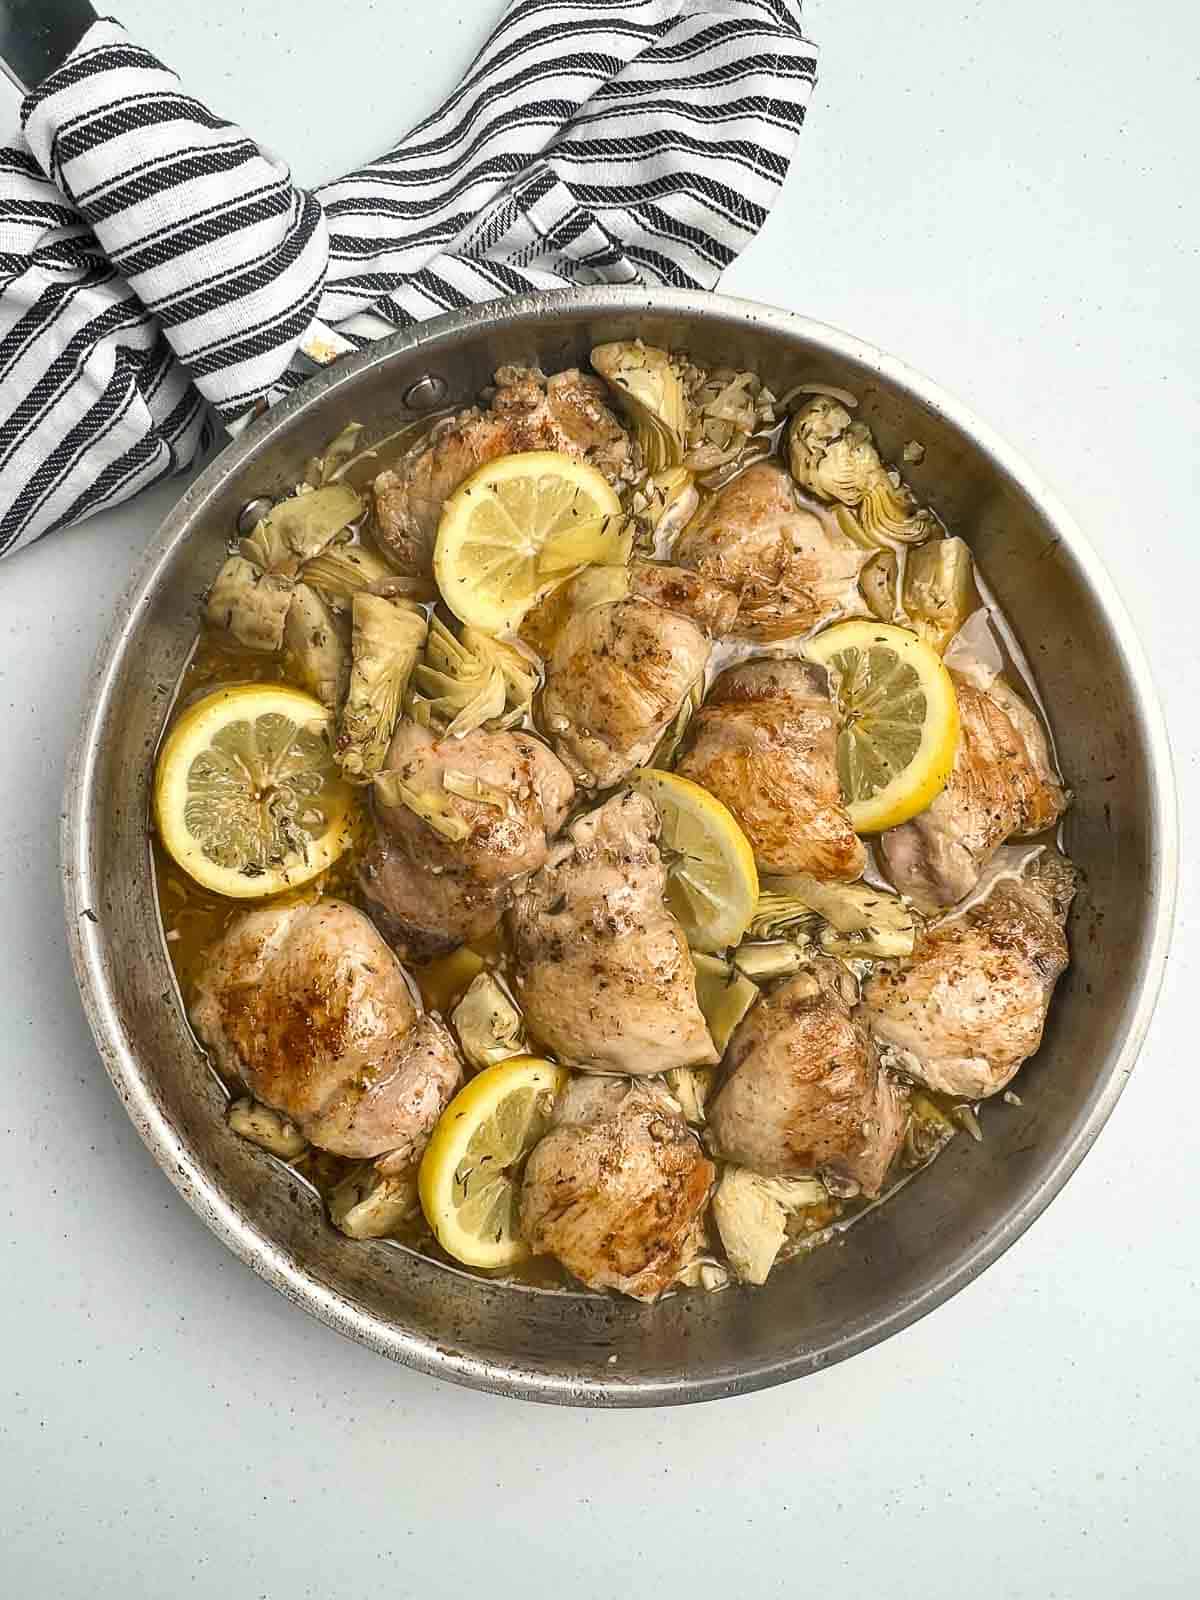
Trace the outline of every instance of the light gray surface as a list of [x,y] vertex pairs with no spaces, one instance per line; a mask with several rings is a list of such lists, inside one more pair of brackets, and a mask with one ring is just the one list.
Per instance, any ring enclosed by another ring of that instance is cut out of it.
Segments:
[[[688,1412],[610,1415],[543,1411],[441,1386],[383,1363],[296,1314],[223,1251],[154,1170],[98,1066],[73,993],[59,921],[55,836],[61,774],[93,649],[131,562],[176,491],[168,485],[135,507],[51,540],[0,568],[0,704],[7,712],[0,893],[6,924],[0,982],[5,1131],[0,1509],[0,1591],[73,1600],[76,1595],[343,1596],[384,1581],[396,1592],[456,1596],[479,1584],[504,1597],[552,1583],[572,1594],[865,1592],[1017,1598],[1193,1594],[1199,1581],[1197,1138],[1188,984],[1198,943],[1196,870],[1184,861],[1179,941],[1144,1058],[1100,1143],[1046,1217],[984,1278],[915,1329],[836,1370],[783,1390]],[[849,327],[931,372],[1013,440],[1061,491],[1093,538],[1143,631],[1175,739],[1186,834],[1199,787],[1196,760],[1197,423],[1197,17],[1192,6],[1070,3],[896,8],[848,0],[810,8],[824,51],[822,83],[790,185],[769,227],[724,285]],[[423,110],[481,36],[491,5],[393,7],[346,0],[372,47],[335,73],[330,53],[351,31],[313,0],[165,15],[148,0],[127,0],[122,17],[219,107],[237,115],[313,180],[370,151]]]

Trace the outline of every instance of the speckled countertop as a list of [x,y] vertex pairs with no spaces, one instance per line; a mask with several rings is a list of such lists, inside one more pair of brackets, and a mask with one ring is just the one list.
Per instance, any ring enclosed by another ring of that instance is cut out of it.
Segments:
[[[1198,872],[1185,853],[1179,930],[1162,1003],[1139,1067],[1107,1130],[1063,1195],[1010,1253],[954,1301],[883,1347],[792,1387],[689,1411],[597,1415],[532,1408],[440,1385],[384,1363],[294,1311],[223,1250],[151,1164],[100,1068],[74,992],[61,924],[56,838],[62,774],[94,649],[133,561],[179,488],[171,485],[0,566],[0,839],[0,1130],[0,1593],[29,1599],[397,1595],[514,1597],[555,1587],[574,1597],[921,1594],[923,1600],[1119,1600],[1200,1592],[1200,1243],[1200,1122],[1190,981],[1200,947]],[[801,310],[878,342],[945,384],[1022,449],[1077,513],[1125,595],[1158,677],[1175,743],[1186,842],[1200,790],[1198,373],[1200,369],[1200,10],[1184,0],[926,1],[810,0],[809,29],[823,43],[823,77],[791,179],[768,229],[726,279],[727,290]],[[492,2],[301,0],[177,7],[123,0],[121,20],[313,182],[380,148],[430,106],[470,56],[495,9]]]

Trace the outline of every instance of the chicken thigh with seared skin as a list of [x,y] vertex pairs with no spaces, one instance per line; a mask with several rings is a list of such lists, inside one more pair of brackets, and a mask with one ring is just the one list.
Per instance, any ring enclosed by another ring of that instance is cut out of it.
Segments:
[[[375,786],[376,841],[362,865],[362,885],[377,921],[397,951],[408,959],[422,962],[490,933],[500,922],[516,883],[543,864],[549,842],[559,831],[574,797],[574,785],[566,769],[537,737],[521,732],[490,732],[481,728],[461,738],[439,738],[406,718],[398,724],[390,745],[384,776]],[[428,797],[468,828],[464,839],[445,838],[405,803],[387,801],[387,773],[392,773],[411,790]],[[477,799],[449,792],[443,785],[448,773],[464,788],[478,780],[488,798]]]
[[716,1064],[718,1056],[697,1001],[694,965],[684,935],[663,901],[666,874],[656,843],[660,826],[653,805],[640,794],[625,792],[577,820],[550,853],[543,868],[515,895],[510,920],[516,965],[514,988],[528,1028],[562,1062],[582,1069],[648,1075],[686,1066]]
[[723,1081],[707,1108],[712,1147],[720,1156],[768,1177],[819,1175],[835,1193],[876,1195],[903,1140],[908,1119],[905,1094],[880,1066],[875,1045],[852,1011],[858,988],[852,975],[836,959],[818,958],[811,967],[775,988],[753,1007],[735,1032],[726,1051]]
[[365,915],[339,900],[322,899],[254,910],[236,918],[214,948],[195,988],[190,1013],[195,1031],[223,1073],[241,1078],[259,1101],[285,1114],[313,1144],[349,1158],[387,1157],[382,1170],[403,1170],[419,1159],[435,1123],[461,1081],[463,1065],[449,1032],[435,1017],[418,1011],[402,966]]
[[1055,824],[1069,800],[1052,766],[1045,734],[1034,713],[998,678],[985,690],[959,675],[954,675],[961,729],[956,761],[947,785],[923,814],[881,835],[879,846],[884,868],[893,885],[928,916],[957,903],[975,888],[983,868],[1001,843],[1013,836],[1032,836]]
[[528,369],[503,369],[497,376],[500,386],[486,412],[473,407],[439,423],[394,469],[379,473],[373,484],[376,537],[404,574],[429,576],[441,507],[474,470],[504,455],[537,450],[558,451],[590,462],[615,482],[631,456],[628,434],[605,402],[606,387],[600,380],[571,369],[547,379]]
[[999,880],[986,899],[963,916],[940,923],[920,936],[911,960],[903,964],[883,963],[864,986],[860,1016],[904,1072],[935,1090],[976,1099],[1000,1092],[1039,1045],[1053,989],[1070,960],[1064,925],[1075,890],[1075,871],[1062,855],[1047,853],[1021,880]]
[[588,1287],[614,1290],[650,1302],[671,1286],[704,1246],[703,1215],[717,1171],[684,1121],[677,1104],[660,1084],[594,1078],[572,1080],[556,1107],[553,1126],[533,1150],[526,1165],[520,1199],[520,1232],[535,1254],[551,1254]]
[[730,590],[739,600],[734,636],[767,640],[809,633],[820,624],[844,612],[863,610],[857,587],[859,573],[870,555],[826,521],[799,504],[791,477],[777,465],[763,462],[752,466],[715,494],[679,535],[672,550],[672,561],[693,569]]
[[730,668],[720,675],[690,724],[676,770],[717,796],[733,812],[750,842],[760,869],[769,874],[804,873],[823,879],[851,881],[862,875],[867,856],[843,805],[836,763],[837,714],[829,696],[826,669],[798,659],[761,660]]
[[649,760],[659,740],[706,668],[711,650],[710,633],[720,633],[732,618],[733,608],[725,591],[692,573],[640,562],[632,569],[628,597],[575,610],[560,631],[548,657],[536,715],[556,751],[581,786],[607,788],[624,780],[636,768]]

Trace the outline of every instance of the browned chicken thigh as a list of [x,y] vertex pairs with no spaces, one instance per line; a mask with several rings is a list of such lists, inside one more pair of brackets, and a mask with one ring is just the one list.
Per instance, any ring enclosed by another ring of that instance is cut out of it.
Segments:
[[780,466],[758,462],[717,492],[681,533],[672,549],[672,561],[697,571],[730,590],[738,598],[739,606],[734,635],[765,640],[805,634],[842,612],[863,610],[856,582],[869,553],[798,502],[791,478]]
[[874,1044],[851,1010],[858,993],[855,980],[840,962],[820,957],[812,966],[774,989],[754,1006],[736,1030],[726,1051],[723,1082],[707,1109],[713,1149],[723,1157],[768,1177],[819,1175],[836,1192],[876,1195],[902,1142],[907,1122],[906,1096],[880,1065]]
[[563,1062],[579,1068],[641,1075],[661,1073],[678,1067],[713,1064],[719,1059],[697,1001],[694,965],[684,935],[663,901],[666,874],[656,843],[660,825],[653,805],[640,794],[625,792],[577,820],[550,853],[544,867],[515,895],[510,921],[516,962],[515,991],[529,1030]]
[[920,936],[910,962],[882,965],[864,986],[860,1016],[903,1071],[933,1089],[977,1099],[1003,1090],[1025,1060],[1037,1050],[1055,984],[1070,960],[1064,925],[1075,889],[1075,870],[1057,853],[1048,853],[1021,881],[999,880],[987,899],[962,916],[939,924]]
[[945,789],[924,813],[880,836],[880,851],[888,877],[924,914],[931,915],[958,902],[975,888],[982,870],[999,845],[1012,836],[1032,836],[1051,826],[1065,810],[1068,798],[1051,763],[1045,735],[1034,713],[999,679],[985,690],[954,674],[961,725],[960,741],[954,767]]
[[535,1147],[525,1168],[520,1203],[521,1233],[535,1254],[553,1254],[573,1275],[591,1288],[610,1288],[649,1302],[671,1286],[704,1246],[703,1215],[716,1173],[674,1102],[660,1084],[595,1078],[573,1080],[557,1103],[553,1127]]
[[381,472],[374,481],[375,532],[382,546],[405,574],[429,576],[438,524],[444,502],[474,470],[506,454],[548,449],[590,461],[615,482],[629,459],[630,446],[626,432],[605,402],[603,382],[572,369],[547,380],[526,369],[503,369],[497,375],[500,386],[487,411],[471,408],[437,425],[394,469]]
[[[490,933],[499,923],[517,883],[544,863],[548,842],[559,832],[575,793],[570,774],[540,740],[526,733],[477,730],[461,738],[439,738],[406,718],[397,725],[384,773],[375,785],[376,841],[363,864],[362,883],[374,915],[396,949],[407,958],[421,962]],[[419,802],[434,805],[462,837],[445,837],[389,788],[389,775]]]
[[836,763],[837,716],[829,695],[827,675],[823,667],[796,659],[754,661],[727,670],[719,676],[690,725],[676,770],[716,795],[734,813],[751,844],[759,867],[768,874],[807,873],[822,879],[853,880],[861,875],[867,858],[843,805]]
[[197,985],[189,1014],[197,1034],[224,1074],[240,1077],[258,1100],[286,1115],[311,1142],[342,1156],[364,1158],[387,1155],[387,1170],[407,1168],[420,1157],[435,1122],[461,1081],[463,1066],[450,1034],[435,1017],[418,1012],[402,966],[366,917],[343,901],[324,899],[256,909],[237,918],[214,947]]
[[592,605],[573,612],[559,633],[548,658],[536,718],[581,787],[613,787],[648,759],[694,685],[702,678],[711,650],[708,630],[719,630],[733,612],[722,589],[679,569],[640,564],[632,571],[630,594],[624,599]]

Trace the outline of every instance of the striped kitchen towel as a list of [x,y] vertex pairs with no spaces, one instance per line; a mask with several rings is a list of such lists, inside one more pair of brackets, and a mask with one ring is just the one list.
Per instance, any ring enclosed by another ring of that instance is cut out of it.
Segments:
[[445,310],[512,293],[597,282],[710,287],[761,226],[784,178],[815,75],[815,50],[801,32],[800,0],[512,0],[466,76],[441,107],[383,157],[311,193],[295,187],[285,163],[183,91],[177,78],[112,20],[100,21],[22,106],[23,146],[0,150],[0,555],[110,506],[196,459],[222,424],[229,430],[301,381],[318,361]]

